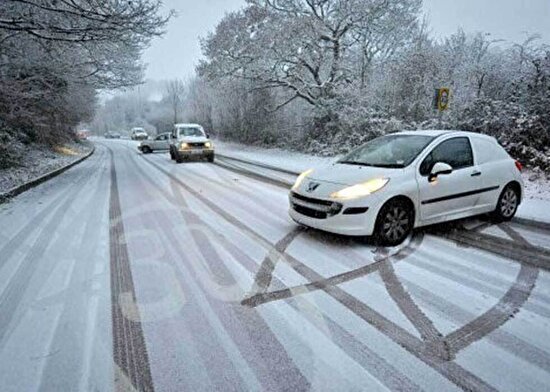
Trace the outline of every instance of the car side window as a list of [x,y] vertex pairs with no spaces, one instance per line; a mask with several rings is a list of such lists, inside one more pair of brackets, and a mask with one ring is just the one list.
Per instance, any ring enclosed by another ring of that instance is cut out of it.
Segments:
[[473,157],[472,148],[469,139],[466,137],[457,137],[444,141],[434,148],[423,161],[420,167],[420,175],[428,175],[431,171],[436,162],[443,162],[448,164],[455,170],[467,167],[473,166]]

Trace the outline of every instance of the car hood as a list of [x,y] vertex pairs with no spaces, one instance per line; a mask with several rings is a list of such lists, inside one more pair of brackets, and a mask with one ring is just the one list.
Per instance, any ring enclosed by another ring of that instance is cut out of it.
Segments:
[[178,139],[179,142],[194,143],[204,143],[210,140],[204,136],[188,136],[186,137],[182,137]]
[[314,169],[312,173],[306,178],[308,180],[349,186],[365,182],[374,178],[390,178],[403,171],[401,169],[394,169],[382,168],[335,163],[330,165]]

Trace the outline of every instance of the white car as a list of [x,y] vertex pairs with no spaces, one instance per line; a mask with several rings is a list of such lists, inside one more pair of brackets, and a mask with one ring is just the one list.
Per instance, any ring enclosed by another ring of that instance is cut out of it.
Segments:
[[137,128],[133,128],[131,132],[131,139],[134,140],[146,140],[148,139],[148,135],[144,129],[136,127]]
[[169,133],[163,133],[150,140],[146,140],[140,143],[139,147],[137,148],[145,154],[152,153],[155,151],[167,151],[169,150],[171,134]]
[[411,131],[390,134],[370,141],[329,166],[306,171],[299,176],[289,195],[291,218],[299,224],[333,233],[357,236],[375,236],[381,244],[392,246],[403,242],[414,228],[491,212],[500,220],[511,220],[515,214],[523,196],[523,184],[521,176],[521,164],[510,157],[494,138],[476,133],[456,131]]
[[169,148],[171,159],[176,161],[178,163],[182,163],[184,159],[195,158],[202,158],[206,159],[210,162],[214,162],[215,156],[213,143],[209,139],[209,135],[204,131],[203,127],[197,124],[175,124],[171,136]]

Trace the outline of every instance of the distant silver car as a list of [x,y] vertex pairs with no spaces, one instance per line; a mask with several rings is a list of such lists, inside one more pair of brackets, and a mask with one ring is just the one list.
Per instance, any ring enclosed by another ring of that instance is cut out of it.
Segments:
[[151,153],[155,151],[168,151],[170,147],[170,133],[164,133],[157,136],[151,140],[146,140],[142,141],[138,148],[141,151],[145,154]]
[[120,139],[121,137],[120,133],[116,132],[109,131],[105,133],[104,136],[107,139]]

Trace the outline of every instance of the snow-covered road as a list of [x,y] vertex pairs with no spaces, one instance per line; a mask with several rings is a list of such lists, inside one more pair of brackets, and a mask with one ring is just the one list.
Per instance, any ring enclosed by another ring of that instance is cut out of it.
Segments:
[[364,241],[300,229],[287,216],[287,191],[282,187],[206,162],[173,163],[167,154],[141,155],[130,141],[100,141],[93,157],[58,177],[0,206],[0,386],[2,391],[122,390],[167,391],[233,390],[348,390],[435,391],[462,390],[543,391],[550,383],[550,231],[517,223],[494,226],[477,219],[461,222],[457,231],[445,226],[419,231],[401,247],[388,249],[374,247]]

